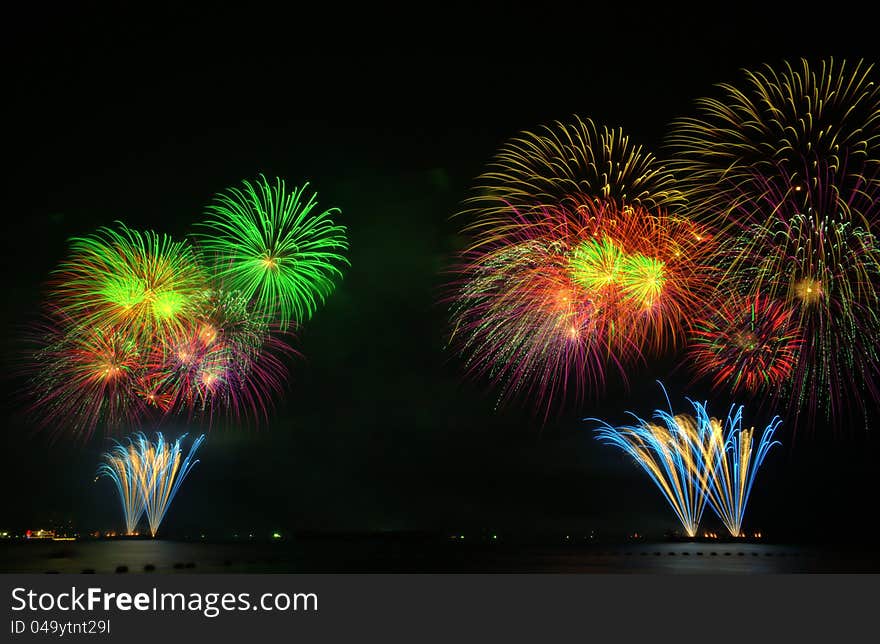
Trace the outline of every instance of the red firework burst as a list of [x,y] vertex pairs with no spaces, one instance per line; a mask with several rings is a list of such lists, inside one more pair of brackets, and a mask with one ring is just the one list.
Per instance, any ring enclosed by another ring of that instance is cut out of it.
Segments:
[[709,378],[716,389],[728,387],[735,393],[774,393],[790,380],[803,349],[804,339],[793,310],[786,302],[759,295],[751,296],[733,295],[724,301],[707,315],[697,321],[693,330],[688,356],[694,370],[699,376]]

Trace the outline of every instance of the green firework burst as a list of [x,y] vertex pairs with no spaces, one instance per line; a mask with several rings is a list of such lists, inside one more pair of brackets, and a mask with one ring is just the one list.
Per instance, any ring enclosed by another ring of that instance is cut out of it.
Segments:
[[150,231],[138,231],[119,223],[116,228],[101,227],[94,235],[71,239],[71,254],[57,271],[52,291],[60,308],[77,324],[90,327],[110,327],[128,332],[138,338],[161,337],[178,329],[190,319],[197,296],[206,289],[206,277],[190,244]]
[[243,181],[241,187],[233,187],[218,195],[206,209],[209,217],[201,226],[206,230],[198,235],[200,243],[213,264],[215,274],[225,289],[236,290],[253,299],[258,310],[280,316],[281,327],[286,328],[291,321],[298,322],[310,318],[316,309],[335,289],[335,281],[342,276],[340,266],[349,264],[344,254],[348,247],[345,227],[334,224],[332,217],[339,209],[317,210],[316,193],[306,194],[307,184],[288,192],[282,179],[277,178],[273,186],[262,174],[256,182]]

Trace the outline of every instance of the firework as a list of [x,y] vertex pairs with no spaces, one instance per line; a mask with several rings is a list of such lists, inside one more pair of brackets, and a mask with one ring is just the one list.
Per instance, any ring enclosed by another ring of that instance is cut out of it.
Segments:
[[262,176],[260,181],[220,194],[208,209],[212,216],[203,226],[201,254],[188,241],[179,242],[156,232],[134,230],[121,223],[70,241],[70,252],[51,279],[46,320],[32,330],[37,348],[28,355],[30,410],[46,428],[73,427],[78,437],[88,439],[100,424],[109,432],[177,415],[212,420],[219,415],[240,419],[267,418],[275,396],[283,390],[288,374],[284,359],[296,353],[288,342],[290,325],[308,317],[332,290],[345,259],[340,253],[348,248],[344,229],[330,220],[336,208],[318,212],[315,195],[306,194],[307,185],[288,193],[281,179],[272,187]]
[[138,425],[141,420],[144,405],[133,392],[144,370],[145,349],[136,337],[112,326],[78,326],[60,310],[48,312],[42,322],[33,329],[34,341],[39,348],[30,355],[29,371],[30,413],[41,426],[56,432],[62,427],[87,440],[100,423],[112,429],[125,425]]
[[514,223],[503,236],[466,255],[454,296],[452,343],[465,354],[469,373],[489,376],[500,388],[502,401],[517,395],[534,398],[546,413],[556,398],[563,400],[570,395],[576,400],[604,386],[606,369],[613,369],[626,379],[625,368],[649,354],[658,354],[681,342],[688,315],[710,283],[704,261],[712,248],[709,235],[683,218],[630,206],[620,207],[590,202],[573,211],[561,208],[543,210],[542,218],[512,214]]
[[[870,67],[837,65],[832,60],[815,69],[804,61],[800,70],[748,72],[746,90],[724,84],[725,100],[702,100],[702,118],[680,121],[671,140],[681,159],[679,166],[693,210],[699,217],[723,221],[724,229],[714,261],[721,275],[716,299],[776,306],[765,321],[748,323],[738,314],[725,332],[723,321],[704,319],[693,344],[700,374],[713,370],[716,387],[725,384],[735,391],[772,391],[776,401],[785,396],[796,400],[789,410],[794,423],[812,423],[819,410],[828,418],[841,418],[866,409],[866,402],[880,400],[877,342],[880,253],[871,227],[880,211],[880,91],[870,79]],[[774,345],[783,352],[756,355],[754,349],[772,349]],[[769,342],[754,343],[760,329]],[[800,350],[788,344],[800,336]]]
[[[602,293],[607,306],[606,317],[612,341],[628,343],[636,347],[638,352],[658,355],[680,343],[692,309],[711,289],[712,267],[707,263],[715,245],[711,235],[685,218],[669,214],[662,210],[648,211],[640,207],[611,208],[605,204],[580,207],[572,225],[571,214],[567,215],[567,243],[570,250],[570,268],[573,279],[587,292]],[[554,230],[562,230],[554,221]]]
[[[692,213],[703,221],[731,221],[747,219],[753,223],[763,223],[769,214],[761,199],[768,181],[776,194],[807,193],[816,190],[830,193],[834,200],[869,217],[876,217],[880,191],[880,87],[871,78],[872,66],[860,61],[853,65],[831,59],[813,66],[804,59],[796,67],[786,62],[780,70],[767,65],[758,71],[746,71],[743,84],[720,84],[721,97],[698,100],[699,117],[678,120],[669,141],[677,160],[669,166],[678,173]],[[730,207],[738,206],[735,217]]]
[[466,357],[466,366],[471,375],[488,375],[501,390],[500,400],[504,401],[517,395],[534,398],[547,413],[555,398],[563,399],[572,393],[577,399],[587,390],[600,387],[604,379],[605,363],[603,328],[599,323],[601,302],[583,295],[571,279],[566,260],[555,248],[540,241],[532,241],[500,248],[471,269],[471,277],[463,285],[454,304],[452,341]]
[[138,450],[138,445],[129,438],[126,444],[117,442],[113,448],[102,456],[104,462],[98,467],[98,476],[107,476],[114,482],[121,501],[126,528],[126,534],[131,535],[136,534],[137,526],[144,511],[144,498],[141,483],[141,474],[143,466],[141,459],[142,450]]
[[[733,537],[739,537],[746,508],[757,473],[769,450],[780,442],[772,440],[773,434],[782,422],[776,417],[766,426],[755,445],[755,428],[742,429],[742,406],[731,408],[722,431],[719,423],[713,419],[708,419],[704,404],[700,409],[704,422],[708,421],[712,428],[708,450],[714,458],[707,490],[709,504]],[[717,451],[715,447],[721,440],[723,430],[723,449]]]
[[142,466],[140,472],[140,478],[144,503],[144,512],[147,518],[151,534],[154,538],[182,482],[199,460],[191,460],[204,439],[204,434],[192,443],[186,457],[182,459],[181,443],[186,436],[185,434],[172,443],[167,442],[162,434],[158,432],[156,441],[152,443],[140,436]]
[[264,316],[251,310],[249,303],[238,294],[209,289],[193,297],[187,319],[180,321],[160,335],[147,336],[130,326],[94,326],[78,324],[60,309],[51,309],[31,332],[34,349],[27,352],[29,414],[40,426],[59,433],[63,429],[86,441],[100,425],[110,434],[122,427],[134,427],[172,415],[184,414],[191,420],[199,415],[211,422],[218,414],[238,420],[267,419],[275,396],[283,391],[289,373],[283,359],[296,353],[285,340],[290,334],[279,332]]
[[618,373],[625,382],[627,366],[680,344],[689,312],[711,279],[707,259],[712,236],[675,212],[684,202],[671,173],[623,133],[576,117],[569,123],[555,122],[536,133],[522,132],[501,148],[480,178],[464,212],[472,218],[463,231],[470,237],[453,283],[451,344],[464,353],[469,374],[488,375],[499,389],[501,402],[515,396],[533,398],[546,415],[554,403],[603,389],[608,370]]
[[695,537],[704,508],[707,503],[719,517],[733,536],[740,536],[743,518],[757,473],[769,449],[778,444],[771,437],[782,421],[775,417],[765,428],[755,446],[755,428],[742,429],[743,406],[732,406],[724,422],[710,416],[706,403],[689,400],[694,413],[674,415],[667,396],[668,411],[656,410],[653,415],[654,422],[647,421],[628,411],[637,424],[615,427],[597,419],[585,419],[601,423],[594,433],[599,441],[618,447],[631,456],[648,474],[661,491],[689,536]]
[[141,341],[163,336],[180,328],[190,317],[194,297],[206,288],[205,276],[190,245],[150,231],[136,231],[119,222],[117,229],[101,228],[95,235],[71,239],[71,254],[56,272],[51,291],[52,300],[76,327],[112,329]]
[[838,417],[852,410],[865,408],[866,401],[879,399],[877,339],[880,335],[880,290],[880,245],[862,220],[838,206],[837,192],[813,193],[809,206],[775,194],[768,185],[765,193],[775,205],[774,214],[768,221],[744,226],[739,234],[730,236],[720,248],[717,262],[728,277],[721,282],[725,290],[783,302],[793,310],[792,319],[804,341],[790,374],[790,387],[801,408],[807,408],[810,417],[822,408],[827,417]]
[[602,423],[594,432],[598,440],[617,447],[633,457],[658,487],[678,518],[688,536],[695,537],[706,504],[710,468],[712,467],[712,455],[705,446],[711,444],[711,428],[700,415],[695,417],[687,414],[673,415],[670,405],[670,411],[656,410],[653,415],[655,422],[649,422],[628,411],[637,423],[633,425],[615,427],[597,419],[584,419]]
[[202,224],[204,232],[197,237],[213,265],[214,273],[220,287],[241,292],[246,298],[253,299],[258,309],[266,314],[279,316],[281,329],[286,329],[290,322],[299,322],[310,317],[318,306],[334,289],[336,280],[343,276],[340,267],[348,263],[343,253],[348,249],[345,228],[334,224],[332,218],[339,209],[317,210],[316,194],[307,194],[308,183],[288,193],[283,180],[276,179],[274,186],[263,176],[255,182],[244,181],[241,188],[232,188],[218,195],[207,208],[209,219]]
[[202,293],[196,304],[192,323],[151,351],[148,363],[148,375],[144,380],[141,395],[147,402],[168,413],[206,414],[210,420],[219,410],[238,418],[260,416],[267,417],[273,395],[281,392],[288,372],[280,358],[295,353],[283,340],[284,334],[270,332],[270,325],[264,316],[251,310],[248,301],[239,294],[220,290]]
[[688,352],[689,362],[700,376],[710,378],[716,390],[727,386],[734,393],[756,394],[762,392],[769,394],[786,390],[804,347],[803,333],[794,314],[794,309],[789,303],[760,295],[744,296],[734,294],[725,299],[698,320],[692,330]]
[[620,207],[630,205],[652,210],[656,208],[674,210],[683,204],[682,194],[675,188],[672,174],[660,165],[653,155],[636,145],[619,129],[599,128],[592,120],[583,120],[576,116],[568,123],[556,122],[540,129],[537,133],[521,132],[500,149],[484,174],[477,178],[474,196],[467,200],[469,214],[475,219],[465,230],[475,235],[474,248],[505,234],[515,222],[511,220],[511,212],[540,214],[544,208],[561,208],[576,210],[583,205],[596,201]]
[[168,442],[162,433],[157,433],[155,441],[150,441],[145,434],[138,432],[129,437],[125,444],[119,443],[109,452],[103,455],[104,462],[98,469],[99,476],[108,476],[113,480],[121,497],[128,534],[134,533],[140,517],[146,514],[151,534],[154,538],[183,480],[199,461],[192,458],[204,439],[204,434],[193,442],[185,458],[183,456],[182,444],[185,434],[172,443]]

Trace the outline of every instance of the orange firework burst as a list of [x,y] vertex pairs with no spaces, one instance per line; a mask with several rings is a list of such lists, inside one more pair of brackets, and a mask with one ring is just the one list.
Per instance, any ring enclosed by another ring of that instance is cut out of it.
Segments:
[[518,224],[468,256],[453,312],[454,339],[467,357],[468,370],[478,374],[489,373],[501,386],[503,400],[515,393],[538,399],[547,411],[554,397],[563,399],[572,392],[578,400],[591,388],[602,388],[606,367],[613,366],[625,379],[625,367],[651,353],[659,353],[681,342],[691,309],[707,290],[708,278],[705,262],[711,251],[711,236],[685,219],[639,206],[619,206],[591,201],[575,209],[543,209],[539,219],[533,211],[527,220],[514,210],[509,217]]

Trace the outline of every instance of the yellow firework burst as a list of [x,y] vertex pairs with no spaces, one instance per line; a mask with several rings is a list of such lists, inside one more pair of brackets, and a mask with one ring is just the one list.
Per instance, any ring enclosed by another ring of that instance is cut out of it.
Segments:
[[677,159],[669,165],[678,174],[693,214],[707,221],[726,221],[734,207],[740,217],[745,207],[761,222],[774,210],[766,198],[768,186],[773,195],[784,194],[807,205],[813,192],[834,193],[843,205],[868,217],[880,197],[880,88],[872,79],[872,66],[858,60],[854,65],[829,59],[812,64],[805,59],[796,64],[785,62],[779,68],[767,65],[756,71],[745,71],[741,82],[719,84],[720,96],[698,99],[696,116],[677,120],[667,143]]
[[561,207],[574,210],[595,201],[622,207],[627,205],[674,210],[684,203],[681,193],[676,189],[673,175],[659,163],[655,156],[630,140],[623,130],[599,126],[591,120],[574,116],[570,122],[556,121],[534,132],[522,131],[501,147],[484,173],[477,178],[473,196],[467,199],[465,213],[472,217],[472,222],[464,231],[476,236],[474,248],[504,234],[515,222],[511,221],[511,212],[528,213],[536,209]]

